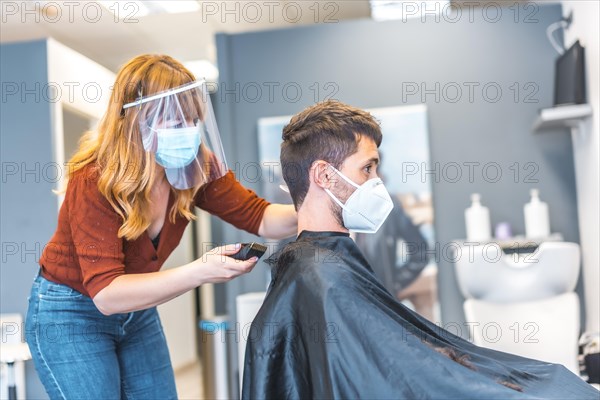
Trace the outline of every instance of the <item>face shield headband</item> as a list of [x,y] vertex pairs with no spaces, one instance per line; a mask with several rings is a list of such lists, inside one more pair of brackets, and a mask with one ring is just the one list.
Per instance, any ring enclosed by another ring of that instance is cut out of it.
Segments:
[[206,184],[225,175],[228,170],[221,140],[205,81],[190,82],[185,85],[144,97],[140,97],[135,101],[124,105],[123,109],[135,108],[142,142],[145,150],[154,154],[157,163],[164,167],[167,179],[174,188],[183,190]]

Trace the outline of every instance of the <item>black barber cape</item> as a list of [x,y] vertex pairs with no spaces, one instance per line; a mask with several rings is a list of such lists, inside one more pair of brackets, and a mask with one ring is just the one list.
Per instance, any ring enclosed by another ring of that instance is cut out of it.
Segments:
[[249,331],[245,360],[242,395],[243,399],[495,399],[599,399],[599,392],[562,366],[533,360],[476,346],[426,320],[399,303],[378,281],[352,239],[345,233],[303,231],[298,238],[269,259],[273,266],[273,277],[267,296]]

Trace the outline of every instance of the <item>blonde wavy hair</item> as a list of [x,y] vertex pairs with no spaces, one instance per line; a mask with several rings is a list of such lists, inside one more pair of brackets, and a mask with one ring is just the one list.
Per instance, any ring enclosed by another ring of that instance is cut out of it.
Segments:
[[[195,76],[180,63],[171,57],[164,55],[139,55],[126,63],[118,73],[112,92],[108,108],[95,131],[86,132],[80,141],[78,149],[69,162],[68,179],[88,165],[96,166],[99,172],[98,187],[100,192],[122,218],[123,222],[118,232],[119,238],[134,240],[143,234],[151,224],[150,215],[151,204],[150,194],[157,172],[157,166],[153,153],[144,150],[139,129],[137,107],[133,107],[123,110],[123,105],[136,100],[142,94],[146,96],[186,84],[195,80]],[[195,219],[192,209],[194,197],[199,187],[194,187],[186,190],[171,189],[175,195],[175,200],[169,214],[169,219],[173,224],[178,214],[189,220]]]

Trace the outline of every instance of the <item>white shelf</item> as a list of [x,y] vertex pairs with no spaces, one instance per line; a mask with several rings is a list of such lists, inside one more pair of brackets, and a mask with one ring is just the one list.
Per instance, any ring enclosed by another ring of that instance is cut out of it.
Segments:
[[533,131],[539,131],[547,128],[566,127],[575,127],[586,118],[591,116],[593,112],[590,104],[581,104],[579,105],[569,105],[553,107],[540,110],[540,113],[533,126]]

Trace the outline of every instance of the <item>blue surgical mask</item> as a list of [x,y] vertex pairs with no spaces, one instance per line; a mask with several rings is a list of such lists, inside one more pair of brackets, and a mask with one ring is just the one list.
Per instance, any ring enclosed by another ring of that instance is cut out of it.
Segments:
[[201,137],[200,126],[192,126],[181,128],[162,128],[156,130],[157,139],[156,160],[160,165],[166,168],[181,168],[187,166],[196,158],[201,142]]

